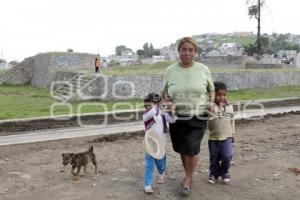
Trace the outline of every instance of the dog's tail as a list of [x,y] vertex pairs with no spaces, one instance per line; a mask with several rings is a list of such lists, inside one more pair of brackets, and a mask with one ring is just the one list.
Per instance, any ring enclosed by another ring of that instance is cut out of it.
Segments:
[[90,152],[93,152],[93,146],[90,146],[89,149]]

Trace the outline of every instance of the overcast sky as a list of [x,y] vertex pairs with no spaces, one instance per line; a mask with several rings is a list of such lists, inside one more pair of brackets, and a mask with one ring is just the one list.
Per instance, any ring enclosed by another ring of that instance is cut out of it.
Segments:
[[[256,23],[254,19],[250,20],[247,14],[246,0],[0,0],[0,59],[3,51],[3,56],[7,61],[23,59],[41,52],[58,51],[66,51],[67,47],[79,52],[100,53],[102,57],[113,54],[116,46],[122,44],[136,51],[146,42],[151,42],[155,48],[160,48],[174,42],[180,37],[212,32],[221,33],[240,31],[252,31],[256,34]],[[266,6],[262,12],[262,33],[287,33],[300,34],[300,26],[298,21],[300,17],[300,0],[266,0]]]

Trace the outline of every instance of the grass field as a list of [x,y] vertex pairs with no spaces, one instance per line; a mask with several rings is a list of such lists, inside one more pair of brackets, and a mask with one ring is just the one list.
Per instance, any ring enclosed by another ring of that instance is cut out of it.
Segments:
[[[143,108],[142,100],[138,99],[124,102],[103,101],[99,102],[72,102],[67,105],[61,105],[50,96],[50,92],[47,90],[40,89],[27,85],[12,86],[10,85],[2,85],[0,88],[0,120],[8,119],[34,117],[50,116],[51,105],[53,108],[53,115],[100,112],[107,111]],[[230,101],[248,100],[261,99],[277,98],[300,97],[300,86],[285,86],[285,87],[265,89],[257,89],[245,90],[231,91],[229,97]],[[80,112],[77,112],[79,108]]]
[[8,71],[9,70],[0,70],[0,76]]
[[[112,66],[105,68],[100,71],[100,73],[108,76],[112,76],[131,75],[137,75],[158,74],[163,74],[169,65],[173,64],[175,62],[160,62],[153,64],[149,65],[127,66]],[[296,72],[294,71],[300,72],[300,68],[289,67],[269,69],[247,69],[240,67],[221,67],[215,66],[217,67],[211,67],[210,70],[213,73],[220,73],[225,72],[229,73],[242,72],[277,72],[275,71],[282,72]],[[90,74],[94,74],[94,70],[82,70],[81,72]]]
[[166,69],[169,65],[173,64],[173,62],[169,62],[165,61],[167,62],[159,62],[154,64],[148,65],[129,66],[112,66],[104,69],[99,73],[103,73],[105,75],[112,76],[121,75],[125,75],[144,74],[163,74]]

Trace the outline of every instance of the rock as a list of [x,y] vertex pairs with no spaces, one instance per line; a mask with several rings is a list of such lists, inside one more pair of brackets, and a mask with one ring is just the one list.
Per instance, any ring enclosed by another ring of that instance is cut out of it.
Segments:
[[259,158],[258,157],[257,155],[253,156],[248,156],[244,158],[244,160],[249,161],[255,159]]
[[176,180],[176,176],[174,175],[173,175],[168,178],[171,180]]
[[0,194],[5,194],[9,191],[8,188],[0,188]]
[[117,170],[123,173],[130,171],[129,170],[125,168],[121,168],[117,169]]
[[17,175],[22,178],[29,180],[31,179],[31,175],[29,174],[28,174],[21,172],[10,172],[7,174],[13,174]]
[[274,174],[273,175],[273,176],[277,176],[281,173],[276,173]]
[[93,182],[92,187],[94,187],[98,184],[94,183]]
[[115,181],[119,181],[119,178],[118,177],[114,177],[110,180]]
[[205,170],[201,170],[201,173],[206,173],[210,171],[207,169]]

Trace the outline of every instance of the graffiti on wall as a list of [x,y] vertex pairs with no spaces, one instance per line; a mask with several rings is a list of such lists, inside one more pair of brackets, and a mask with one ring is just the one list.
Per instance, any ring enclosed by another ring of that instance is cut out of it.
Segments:
[[56,64],[59,66],[68,66],[75,65],[81,63],[81,60],[79,56],[73,55],[65,55],[63,56],[58,56],[56,59]]

